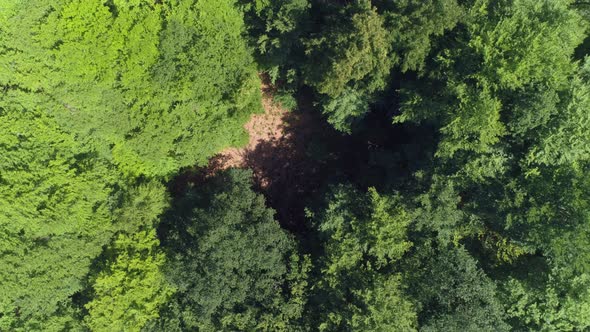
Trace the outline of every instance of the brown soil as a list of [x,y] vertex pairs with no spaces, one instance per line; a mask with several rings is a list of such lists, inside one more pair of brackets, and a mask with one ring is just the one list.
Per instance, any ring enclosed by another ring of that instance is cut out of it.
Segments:
[[306,155],[307,146],[312,136],[322,130],[316,113],[311,111],[311,98],[309,93],[299,94],[297,110],[290,111],[273,102],[272,97],[275,88],[264,82],[261,87],[264,113],[252,115],[250,120],[244,125],[250,136],[248,145],[241,148],[229,148],[211,158],[207,167],[192,168],[186,170],[173,179],[170,189],[173,196],[183,193],[189,184],[196,184],[222,170],[230,168],[247,168],[252,170],[255,189],[264,194],[268,205],[277,211],[277,218],[283,226],[294,231],[302,231],[304,227],[304,208],[308,198],[317,187],[318,179],[318,165]]
[[[244,126],[250,136],[248,145],[242,148],[233,148],[227,149],[210,159],[208,166],[187,169],[173,179],[169,188],[172,196],[182,195],[189,185],[195,185],[222,170],[230,168],[247,168],[252,170],[255,189],[265,195],[268,206],[276,210],[276,217],[283,227],[299,234],[307,233],[308,227],[305,215],[305,208],[313,197],[328,184],[342,180],[358,184],[362,182],[360,187],[379,186],[388,173],[409,171],[407,164],[396,168],[395,157],[388,168],[372,165],[371,151],[400,151],[400,146],[411,143],[407,138],[411,136],[400,130],[391,130],[391,121],[385,113],[369,120],[371,130],[362,135],[343,135],[333,129],[313,106],[313,92],[304,86],[297,94],[297,109],[290,111],[274,103],[272,99],[274,88],[267,83],[261,85],[263,114],[254,114]],[[366,175],[361,180],[358,174]],[[421,151],[420,147],[412,150]],[[387,157],[392,154],[381,155]]]
[[[244,126],[249,135],[249,142],[245,147],[237,148],[228,148],[212,158],[209,165],[208,170],[211,174],[224,169],[233,168],[251,168],[253,161],[255,152],[260,146],[269,145],[274,145],[293,140],[293,131],[286,128],[295,122],[299,123],[303,120],[301,116],[296,116],[289,111],[273,101],[273,96],[274,89],[267,83],[261,83],[263,114],[253,114],[250,119]],[[265,189],[268,185],[270,180],[266,178],[263,174],[256,174],[259,186]]]
[[245,127],[250,136],[249,144],[243,148],[234,148],[225,150],[212,159],[206,173],[211,174],[219,170],[233,167],[250,168],[253,172],[255,188],[265,195],[268,205],[276,210],[278,221],[286,228],[296,232],[300,232],[306,230],[304,211],[309,199],[316,191],[322,181],[320,173],[323,163],[308,157],[307,153],[309,145],[313,137],[332,128],[324,128],[324,122],[319,119],[318,112],[312,109],[312,100],[310,91],[297,94],[298,105],[296,110],[290,111],[273,102],[272,96],[275,91],[269,84],[262,84],[262,104],[264,108],[264,114],[253,115]]

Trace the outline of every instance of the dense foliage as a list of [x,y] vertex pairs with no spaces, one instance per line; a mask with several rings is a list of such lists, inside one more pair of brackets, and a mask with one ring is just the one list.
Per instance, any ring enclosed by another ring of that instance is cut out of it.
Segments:
[[[49,0],[9,0],[0,2],[0,265],[0,331],[586,331],[590,325],[590,4],[571,0]],[[202,169],[222,149],[247,144],[244,122],[262,109],[261,76],[280,102],[308,120],[303,153],[285,152],[307,161],[282,165],[274,174],[289,172],[306,185],[267,190],[273,179],[245,169]],[[286,206],[290,213],[274,213]],[[310,167],[307,173],[294,167]]]
[[[127,249],[120,241],[138,241],[136,232],[153,228],[166,204],[165,187],[158,183],[184,166],[206,163],[208,158],[222,148],[243,142],[246,135],[241,127],[249,114],[260,109],[257,77],[253,59],[242,36],[244,24],[240,14],[231,1],[168,2],[160,4],[149,1],[31,1],[4,1],[0,15],[0,73],[1,173],[1,205],[2,263],[0,329],[61,329],[84,312],[71,306],[71,297],[90,286],[96,289],[96,297],[87,305],[90,311],[89,326],[98,329],[103,325],[98,316],[118,317],[117,308],[102,308],[111,301],[133,301],[120,299],[145,290],[124,289],[119,296],[104,289],[106,283],[114,283],[122,272],[137,276],[133,266],[153,255],[153,267],[141,266],[149,276],[158,270],[158,254],[146,254],[147,246]],[[93,271],[92,264],[110,242],[116,250],[128,253],[114,261],[107,271]],[[87,284],[95,273],[99,273],[93,287]],[[149,319],[152,314],[143,312],[139,321]],[[101,299],[108,294],[115,299]],[[161,287],[147,282],[148,287]]]
[[297,255],[295,241],[285,232],[273,218],[274,211],[266,207],[264,197],[251,189],[251,172],[240,170],[229,170],[204,183],[197,189],[192,187],[178,200],[162,223],[164,247],[169,251],[170,262],[166,272],[177,291],[175,298],[170,304],[158,328],[165,331],[192,330],[214,331],[229,330],[294,331],[293,321],[301,317],[304,301],[301,287],[305,286],[306,269],[305,258]]

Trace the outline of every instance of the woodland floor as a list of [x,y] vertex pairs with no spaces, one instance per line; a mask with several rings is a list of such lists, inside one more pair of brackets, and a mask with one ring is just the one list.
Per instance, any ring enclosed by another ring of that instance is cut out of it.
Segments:
[[249,142],[245,147],[237,148],[228,148],[212,158],[208,168],[209,173],[234,167],[241,168],[252,168],[255,174],[255,181],[258,186],[265,189],[269,187],[276,176],[277,169],[270,173],[270,168],[288,169],[294,166],[279,153],[279,149],[293,156],[304,149],[306,135],[305,130],[309,132],[310,126],[314,122],[309,120],[311,114],[299,112],[294,113],[273,101],[273,89],[268,83],[263,83],[261,89],[264,114],[253,114],[250,119],[244,126],[249,135]]
[[212,158],[207,167],[189,169],[173,180],[171,189],[173,195],[182,192],[187,183],[196,183],[222,170],[230,168],[248,168],[252,170],[256,189],[265,195],[269,206],[273,207],[277,212],[277,218],[284,227],[297,231],[301,231],[305,198],[310,196],[313,189],[314,179],[317,174],[317,169],[306,153],[310,139],[314,133],[320,130],[321,121],[314,119],[314,113],[309,111],[311,101],[306,105],[306,101],[312,98],[300,97],[297,110],[291,111],[282,107],[273,101],[273,87],[263,82],[261,89],[264,114],[253,114],[248,122],[244,126],[249,134],[249,143],[244,147],[226,149]]
[[187,169],[172,181],[170,189],[173,196],[181,194],[189,183],[196,184],[222,170],[234,167],[252,169],[255,189],[265,195],[268,205],[277,211],[276,217],[283,227],[297,234],[306,233],[308,226],[305,215],[305,209],[313,197],[336,179],[358,184],[362,187],[381,185],[386,174],[401,171],[381,167],[375,164],[377,159],[390,158],[391,162],[385,164],[406,167],[398,162],[399,158],[386,151],[397,151],[406,144],[406,136],[403,130],[391,131],[391,119],[384,113],[378,116],[369,116],[366,120],[368,130],[360,129],[357,135],[345,135],[334,130],[314,107],[312,91],[303,87],[296,95],[298,104],[295,110],[288,110],[273,102],[274,88],[268,84],[262,84],[261,89],[264,113],[252,115],[245,127],[250,137],[246,147],[226,149],[212,158],[206,167]]

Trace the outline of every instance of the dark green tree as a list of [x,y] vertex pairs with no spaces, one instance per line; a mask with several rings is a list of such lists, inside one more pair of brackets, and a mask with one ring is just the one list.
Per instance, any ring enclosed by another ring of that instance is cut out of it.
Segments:
[[413,302],[407,297],[402,277],[396,270],[396,263],[412,245],[406,238],[406,234],[410,216],[396,197],[381,196],[373,188],[366,194],[362,194],[351,187],[342,185],[333,188],[328,195],[324,206],[311,215],[316,226],[323,248],[321,254],[316,263],[316,274],[309,309],[314,320],[313,325],[321,331],[379,331],[386,330],[411,331],[416,329],[416,315]]
[[421,330],[428,331],[509,331],[510,327],[504,320],[504,314],[502,306],[499,300],[494,282],[478,267],[476,262],[463,247],[440,247],[427,240],[417,250],[409,260],[410,264],[405,271],[405,275],[414,300],[419,302],[419,315]]
[[463,8],[454,0],[404,0],[400,1],[384,0],[372,1],[384,18],[386,28],[393,35],[392,50],[397,55],[399,67],[403,71],[422,71],[433,44],[433,39],[442,35],[447,31],[453,29],[463,16]]
[[278,1],[264,0],[244,0],[240,2],[245,13],[245,19],[248,29],[248,33],[257,52],[259,63],[263,69],[269,73],[272,81],[276,82],[280,79],[287,82],[282,83],[292,83],[299,78],[297,74],[299,66],[298,62],[303,60],[302,43],[301,38],[307,31],[310,4],[308,0],[282,0]]
[[325,97],[324,110],[329,122],[337,129],[346,132],[350,132],[351,122],[369,112],[369,103],[372,99],[375,92],[385,87],[390,68],[396,60],[391,58],[391,39],[384,25],[383,19],[371,5],[369,1],[355,1],[325,18],[327,22],[320,32],[313,34],[306,42],[307,47],[306,52],[307,60],[304,70],[305,82],[315,88],[319,93]]
[[306,258],[299,256],[294,240],[280,228],[279,224],[273,219],[274,211],[266,207],[263,196],[252,191],[251,171],[233,169],[221,173],[185,193],[172,207],[161,227],[164,247],[169,251],[170,263],[167,273],[177,291],[172,303],[164,311],[162,320],[151,327],[157,330],[192,330],[207,331],[230,330],[292,331],[298,329],[305,298],[306,273],[309,265]]
[[[436,163],[432,171],[454,186],[459,198],[455,202],[465,219],[450,224],[443,222],[445,233],[460,233],[459,238],[473,250],[478,252],[491,278],[497,278],[503,306],[507,313],[506,320],[515,329],[582,330],[588,326],[584,314],[589,304],[585,287],[587,255],[575,255],[565,239],[570,238],[579,244],[585,241],[587,232],[587,210],[584,202],[588,200],[587,172],[589,133],[587,124],[588,92],[586,64],[573,61],[574,51],[585,36],[585,26],[578,13],[569,6],[570,1],[537,2],[522,0],[518,1],[474,1],[467,10],[463,25],[453,31],[454,41],[441,49],[424,77],[405,86],[403,93],[406,97],[401,114],[396,121],[416,121],[438,126],[440,134]],[[530,274],[519,273],[519,266],[535,262],[542,267]],[[437,181],[433,181],[431,192],[437,188]],[[576,280],[574,284],[568,284],[567,279]]]

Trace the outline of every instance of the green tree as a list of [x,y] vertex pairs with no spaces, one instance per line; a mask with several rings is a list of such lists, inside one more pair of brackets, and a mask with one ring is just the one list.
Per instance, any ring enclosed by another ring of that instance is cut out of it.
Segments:
[[176,330],[197,329],[201,331],[236,330],[290,331],[298,329],[298,321],[301,317],[305,300],[304,295],[308,262],[297,254],[294,240],[285,233],[273,218],[274,211],[265,206],[264,198],[252,190],[251,172],[233,169],[217,175],[196,188],[191,189],[173,205],[173,209],[168,213],[162,226],[164,245],[168,250],[171,262],[167,273],[173,284],[178,290],[173,303],[165,310],[163,319],[151,328],[155,329]]
[[406,228],[409,223],[409,216],[396,197],[381,196],[372,188],[365,196],[348,186],[337,186],[328,194],[325,206],[312,216],[323,245],[322,255],[317,259],[314,292],[310,301],[310,309],[315,318],[314,326],[318,327],[320,331],[376,331],[387,330],[410,331],[416,329],[416,314],[412,303],[405,294],[404,287],[400,274],[395,272],[395,264],[412,245],[406,238]]
[[0,273],[0,291],[3,295],[0,307],[0,324],[2,330],[12,330],[24,327],[28,329],[41,329],[39,324],[66,305],[66,299],[82,288],[82,281],[88,270],[92,259],[99,255],[103,245],[108,243],[111,232],[112,207],[110,197],[115,192],[116,174],[107,163],[93,158],[93,153],[78,143],[73,135],[63,132],[50,117],[25,111],[11,111],[1,108],[0,119],[0,179],[0,204],[1,262],[4,267]]
[[[588,273],[573,275],[569,275],[559,268],[553,269],[549,272],[536,269],[531,271],[529,266],[529,276],[511,276],[502,284],[503,296],[507,314],[514,323],[514,328],[525,330],[552,331],[583,331],[590,327],[589,315],[590,311],[590,282]],[[588,244],[587,237],[584,246]]]
[[196,163],[205,164],[208,158],[225,147],[244,143],[247,138],[242,126],[250,113],[260,110],[259,84],[252,57],[243,37],[244,27],[242,16],[231,0],[154,3],[146,0],[105,2],[100,0],[84,1],[69,0],[49,1],[29,0],[17,3],[6,17],[6,36],[4,42],[8,50],[0,62],[7,69],[2,84],[13,90],[18,89],[30,92],[15,102],[39,100],[54,115],[60,125],[92,144],[102,156],[111,160],[129,175],[167,176],[179,168]]
[[[117,233],[124,238],[143,230],[149,231],[166,205],[165,188],[158,182],[183,166],[206,163],[209,157],[225,147],[245,142],[242,125],[251,112],[259,110],[259,84],[252,57],[243,37],[244,25],[242,16],[231,1],[158,2],[139,0],[130,1],[27,0],[5,2],[0,7],[0,166],[0,227],[3,271],[0,275],[0,330],[67,330],[80,328],[82,312],[76,305],[90,301],[91,312],[90,325],[100,328],[100,316],[108,312],[123,312],[127,303],[147,308],[163,299],[134,298],[134,302],[124,302],[138,294],[154,292],[144,284],[123,285],[119,290],[117,308],[106,308],[106,286],[133,262],[112,263],[110,272],[99,273],[96,299],[84,298],[89,276],[97,273],[91,266],[104,249],[123,252],[112,239]],[[153,265],[143,272],[148,275],[156,270]],[[137,318],[140,326],[146,318]]]
[[[523,0],[496,2],[476,1],[467,12],[465,27],[455,32],[457,43],[439,52],[436,58],[437,65],[430,69],[429,80],[440,80],[435,87],[430,84],[424,84],[418,89],[408,86],[402,114],[395,121],[415,121],[432,120],[440,126],[442,135],[438,155],[444,158],[450,158],[460,151],[466,151],[472,160],[485,156],[488,161],[488,175],[496,174],[493,170],[495,150],[504,136],[518,138],[546,124],[555,116],[559,93],[568,88],[569,80],[576,67],[571,58],[575,48],[584,38],[584,28],[579,16],[568,7],[568,1],[539,2]],[[458,157],[460,163],[466,163],[465,153]],[[531,116],[531,108],[535,108],[536,116]],[[432,91],[434,87],[443,91]]]
[[412,212],[413,225],[412,229],[419,234],[435,241],[443,247],[458,243],[465,238],[473,236],[484,227],[479,219],[460,209],[461,197],[456,191],[458,186],[452,178],[439,176],[435,176],[431,179],[430,187],[427,192],[419,194],[414,200],[415,207]]
[[91,264],[101,253],[103,247],[109,244],[113,235],[118,231],[134,232],[142,225],[151,225],[165,205],[164,188],[156,182],[136,184],[122,180],[122,175],[114,166],[76,140],[74,135],[63,132],[51,117],[38,112],[17,110],[7,111],[3,109],[0,118],[1,133],[0,138],[0,172],[1,176],[0,195],[0,228],[2,235],[0,243],[3,254],[0,261],[5,267],[0,274],[0,289],[3,295],[0,308],[0,328],[7,330],[54,330],[71,329],[77,326],[78,314],[72,307],[71,297],[84,289],[86,276],[90,273]]
[[590,107],[590,58],[587,57],[577,74],[571,80],[570,87],[562,95],[563,102],[559,103],[560,112],[553,117],[538,133],[538,138],[529,150],[526,159],[528,164],[532,166],[539,165],[555,166],[576,164],[580,162],[590,160],[590,124],[590,115],[587,111]]
[[399,64],[402,71],[412,70],[417,71],[423,70],[428,56],[435,38],[454,28],[461,19],[463,14],[463,8],[459,6],[456,0],[405,0],[399,1],[379,0],[373,2],[384,18],[386,28],[393,36],[392,49],[399,59]]
[[308,0],[282,0],[278,1],[264,0],[242,0],[241,4],[245,13],[245,19],[252,42],[255,46],[260,65],[269,73],[273,82],[282,79],[291,82],[297,78],[295,75],[299,67],[298,62],[302,60],[302,50],[301,38],[306,32],[306,21],[308,20],[310,4]]
[[119,235],[107,253],[109,257],[93,284],[94,293],[91,300],[86,306],[89,313],[86,317],[86,324],[93,331],[140,331],[147,322],[159,317],[159,307],[167,301],[173,290],[167,283],[163,274],[160,270],[164,263],[164,254],[158,251],[159,242],[155,236],[155,230],[147,231],[141,231],[132,235]]
[[326,98],[324,112],[328,117],[328,121],[340,130],[349,131],[351,122],[368,112],[368,104],[373,97],[373,93],[384,88],[392,65],[397,61],[391,54],[391,40],[385,27],[383,19],[371,5],[369,1],[358,1],[342,8],[338,12],[327,17],[325,27],[306,41],[306,50],[307,62],[304,69],[305,81]]

